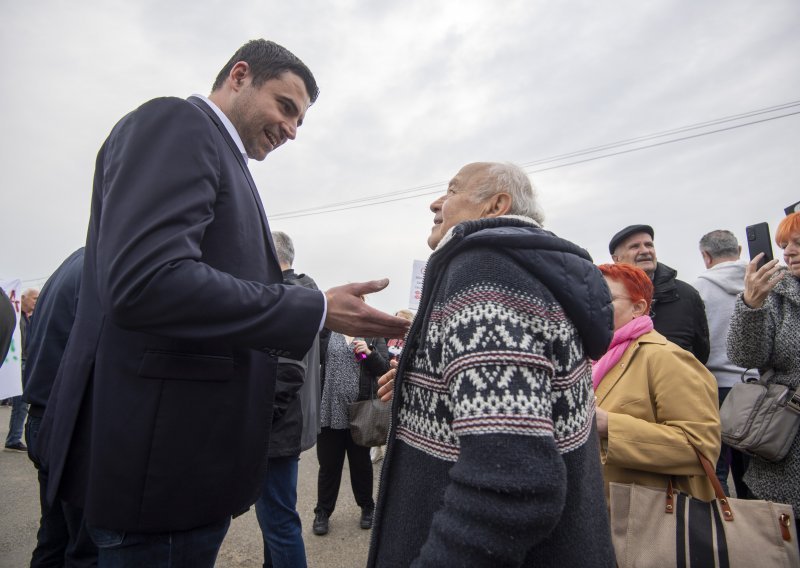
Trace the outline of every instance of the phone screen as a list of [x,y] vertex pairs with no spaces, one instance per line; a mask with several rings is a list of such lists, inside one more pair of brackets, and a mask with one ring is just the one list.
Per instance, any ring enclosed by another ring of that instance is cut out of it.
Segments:
[[766,263],[773,259],[773,255],[768,225],[765,221],[757,224],[745,227],[750,258],[751,260],[758,254],[763,252],[764,256],[759,262],[757,268],[761,268]]

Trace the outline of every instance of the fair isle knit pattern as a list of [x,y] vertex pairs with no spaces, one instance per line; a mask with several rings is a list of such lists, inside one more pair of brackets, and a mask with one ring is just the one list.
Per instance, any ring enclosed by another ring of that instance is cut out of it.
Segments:
[[608,287],[586,251],[521,219],[499,218],[464,222],[454,227],[429,258],[418,312],[407,336],[395,383],[392,421],[380,480],[368,566],[374,568],[463,566],[493,568],[497,566],[551,567],[580,566],[589,568],[614,566],[594,421],[594,399],[588,355],[599,357],[611,341],[613,314]]
[[573,347],[581,344],[576,329],[553,298],[483,281],[461,291],[443,303],[435,301],[424,333],[424,350],[414,350],[413,362],[402,383],[402,399],[408,402],[399,410],[397,436],[419,450],[444,460],[455,461],[459,453],[458,436],[473,434],[511,434],[554,437],[560,453],[567,452],[583,444],[590,433],[594,412],[589,365],[581,350]]

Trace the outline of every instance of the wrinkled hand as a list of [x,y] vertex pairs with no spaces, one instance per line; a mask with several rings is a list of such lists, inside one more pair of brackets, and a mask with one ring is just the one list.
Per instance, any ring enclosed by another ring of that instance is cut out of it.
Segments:
[[777,259],[767,262],[759,269],[757,269],[758,262],[764,255],[764,253],[760,253],[747,264],[745,275],[745,285],[743,299],[746,305],[753,309],[761,308],[770,292],[781,278],[783,274],[775,276],[779,269]]
[[356,340],[353,342],[354,350],[355,354],[363,354],[367,356],[371,355],[371,351],[368,346],[368,345],[365,341],[361,340]]
[[608,412],[599,407],[596,407],[596,421],[598,433],[601,437],[606,438],[608,437]]
[[380,291],[388,285],[389,279],[384,279],[361,283],[353,283],[331,288],[325,292],[327,300],[327,312],[324,326],[329,329],[349,336],[395,338],[402,338],[410,324],[407,320],[387,314],[371,307],[361,300],[360,296]]
[[392,368],[378,379],[378,384],[380,387],[377,392],[378,397],[384,402],[391,401],[393,398],[394,380],[398,369]]

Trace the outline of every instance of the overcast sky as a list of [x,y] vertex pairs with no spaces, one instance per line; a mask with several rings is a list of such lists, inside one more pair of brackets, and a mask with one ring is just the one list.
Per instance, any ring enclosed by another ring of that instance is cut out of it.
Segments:
[[[657,256],[690,283],[703,269],[696,242],[709,230],[728,227],[743,241],[745,225],[767,220],[773,233],[784,207],[800,199],[800,115],[776,117],[800,110],[799,105],[670,137],[685,136],[768,118],[772,120],[678,142],[545,171],[535,171],[566,161],[528,165],[541,159],[800,101],[800,3],[796,0],[743,1],[619,1],[401,2],[137,1],[70,2],[0,2],[0,60],[2,64],[0,163],[2,185],[0,278],[22,278],[26,284],[40,284],[85,239],[95,155],[113,125],[126,113],[153,97],[207,94],[219,69],[245,40],[262,37],[285,45],[309,65],[321,86],[321,97],[310,110],[296,140],[251,167],[273,229],[284,230],[295,239],[297,270],[313,275],[321,287],[388,276],[391,287],[369,301],[388,312],[407,306],[413,259],[425,259],[432,215],[427,206],[464,164],[475,161],[511,161],[525,166],[540,194],[550,230],[588,249],[597,263],[610,261],[606,243],[617,230],[634,222],[654,225]],[[369,198],[419,187],[429,194],[367,207],[289,218],[286,214],[311,207]],[[627,146],[569,161],[633,148]]]

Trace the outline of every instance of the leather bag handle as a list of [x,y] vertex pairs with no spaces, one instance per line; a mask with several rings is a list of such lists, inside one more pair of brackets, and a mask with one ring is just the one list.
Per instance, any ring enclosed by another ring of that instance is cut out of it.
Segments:
[[733,511],[731,510],[729,501],[727,496],[726,496],[719,480],[716,476],[714,467],[708,459],[693,445],[692,446],[703,468],[707,477],[713,486],[716,498],[720,502],[723,513],[723,518],[727,521],[734,521],[734,516]]

